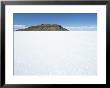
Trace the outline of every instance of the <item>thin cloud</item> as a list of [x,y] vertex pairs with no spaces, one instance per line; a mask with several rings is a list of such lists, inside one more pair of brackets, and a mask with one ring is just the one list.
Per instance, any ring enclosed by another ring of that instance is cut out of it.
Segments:
[[72,27],[64,27],[67,29],[73,31],[96,31],[97,29],[97,27],[95,26],[76,26]]
[[14,30],[23,29],[27,28],[27,26],[25,25],[14,25]]

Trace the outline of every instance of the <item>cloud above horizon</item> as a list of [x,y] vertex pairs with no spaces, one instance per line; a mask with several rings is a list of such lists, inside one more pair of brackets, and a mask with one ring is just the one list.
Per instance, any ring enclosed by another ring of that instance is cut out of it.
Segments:
[[27,28],[27,26],[25,25],[14,25],[14,30],[23,29]]
[[93,25],[91,26],[79,26],[67,27],[63,27],[71,31],[96,31],[97,29],[97,27]]
[[[71,31],[96,31],[97,29],[97,27],[93,25],[89,26],[69,26],[71,27],[67,26],[65,26],[63,27]],[[29,26],[23,25],[14,25],[14,27],[13,25],[14,31],[20,29],[24,29],[28,27]]]

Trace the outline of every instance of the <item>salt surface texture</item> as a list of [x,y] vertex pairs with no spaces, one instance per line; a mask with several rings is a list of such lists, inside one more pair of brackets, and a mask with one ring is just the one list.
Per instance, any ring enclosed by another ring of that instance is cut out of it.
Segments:
[[48,31],[44,32],[40,31],[15,31],[14,34],[14,75],[96,75],[97,73],[97,49],[96,51],[97,45],[97,32],[95,31],[54,31],[56,32]]

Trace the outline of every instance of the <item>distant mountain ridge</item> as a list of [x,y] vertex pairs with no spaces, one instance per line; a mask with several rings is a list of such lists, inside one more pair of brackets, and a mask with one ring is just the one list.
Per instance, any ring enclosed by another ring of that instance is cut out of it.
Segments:
[[31,26],[27,28],[23,29],[19,29],[15,31],[70,31],[68,30],[67,29],[62,27],[61,25],[55,24],[40,24],[42,25]]

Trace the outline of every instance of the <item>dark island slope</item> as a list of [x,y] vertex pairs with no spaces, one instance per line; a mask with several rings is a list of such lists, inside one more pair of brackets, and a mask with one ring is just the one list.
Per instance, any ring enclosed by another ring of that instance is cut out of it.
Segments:
[[42,25],[33,26],[23,29],[19,29],[15,31],[70,31],[64,28],[60,25],[54,24],[40,24]]

